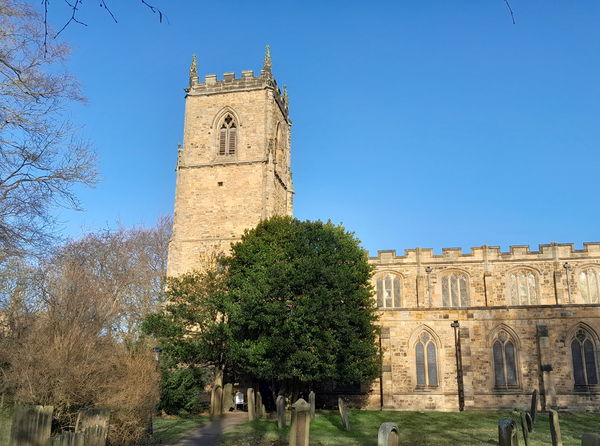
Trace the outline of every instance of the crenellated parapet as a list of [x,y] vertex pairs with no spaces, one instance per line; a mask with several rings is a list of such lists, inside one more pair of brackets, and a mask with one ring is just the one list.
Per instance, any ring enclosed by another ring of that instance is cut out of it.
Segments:
[[573,244],[559,243],[541,244],[536,251],[525,245],[510,246],[507,252],[496,246],[472,247],[468,253],[459,248],[444,248],[439,255],[431,249],[418,248],[405,250],[402,256],[392,250],[379,251],[377,256],[369,259],[375,269],[374,284],[378,292],[378,306],[383,309],[456,307],[588,304],[600,304],[600,243],[584,243],[582,249],[576,249]]
[[396,263],[438,263],[451,262],[502,261],[542,261],[568,259],[600,258],[600,242],[583,243],[583,249],[576,249],[573,243],[558,243],[554,242],[549,244],[540,244],[536,250],[532,250],[528,245],[510,245],[507,251],[502,251],[501,247],[484,245],[470,248],[470,252],[464,252],[462,248],[442,248],[441,254],[435,254],[433,249],[425,248],[405,249],[403,255],[397,255],[396,250],[379,250],[376,257],[370,257],[370,261],[375,264]]
[[241,77],[239,77],[233,72],[226,72],[220,78],[215,74],[208,74],[204,76],[204,80],[201,82],[198,72],[197,57],[193,56],[189,77],[189,87],[185,89],[187,96],[202,96],[236,92],[240,92],[256,90],[269,90],[273,92],[273,96],[286,119],[289,113],[289,104],[287,92],[285,86],[283,91],[278,87],[276,79],[272,75],[272,66],[269,47],[267,45],[267,50],[263,67],[259,75],[255,75],[254,70],[246,70],[241,72]]

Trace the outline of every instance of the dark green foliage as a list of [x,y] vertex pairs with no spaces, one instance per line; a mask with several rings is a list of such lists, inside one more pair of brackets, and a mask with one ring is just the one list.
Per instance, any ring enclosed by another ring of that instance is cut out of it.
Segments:
[[261,380],[276,383],[293,392],[306,389],[310,384],[330,380],[343,384],[363,382],[374,378],[378,374],[379,359],[376,343],[376,315],[370,281],[372,269],[368,263],[366,253],[359,245],[359,241],[342,227],[329,223],[302,221],[288,217],[273,217],[247,232],[240,243],[234,244],[231,256],[224,261],[229,273],[226,278],[227,298],[227,310],[232,339],[230,352],[238,368]]
[[148,317],[144,324],[145,331],[157,338],[166,354],[180,365],[213,365],[229,374],[242,375],[271,384],[273,392],[295,393],[306,390],[314,384],[333,380],[341,386],[369,381],[379,374],[379,357],[376,342],[376,313],[371,282],[372,269],[358,240],[341,226],[330,223],[302,221],[288,217],[274,217],[260,223],[256,228],[246,232],[241,241],[233,246],[231,256],[220,260],[220,264],[201,273],[192,273],[168,280],[167,302],[162,313]]
[[159,409],[168,414],[178,414],[183,410],[189,413],[195,413],[201,410],[201,406],[199,397],[200,393],[204,391],[204,371],[196,367],[172,368],[168,367],[164,367],[161,371],[161,391]]

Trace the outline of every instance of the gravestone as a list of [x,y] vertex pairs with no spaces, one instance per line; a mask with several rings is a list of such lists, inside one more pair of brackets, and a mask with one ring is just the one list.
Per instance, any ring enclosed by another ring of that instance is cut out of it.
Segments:
[[531,396],[531,402],[530,413],[532,421],[532,426],[535,425],[537,414],[537,396],[538,394],[537,389],[534,389]]
[[235,409],[238,410],[243,410],[244,406],[244,395],[242,392],[238,391],[235,395]]
[[222,402],[223,411],[227,412],[231,410],[235,409],[233,398],[233,385],[230,383],[226,383],[223,388],[223,404]]
[[381,423],[378,434],[378,446],[399,446],[399,432],[397,424],[392,422]]
[[262,396],[259,390],[258,392],[256,392],[255,402],[256,406],[255,409],[256,417],[260,419],[264,417],[265,413],[264,412],[264,406],[262,402]]
[[311,419],[313,419],[315,418],[315,414],[316,396],[313,390],[309,394],[310,414]]
[[84,440],[85,446],[104,446],[106,441],[109,428],[109,423],[110,411],[107,409],[87,409],[79,411],[76,423],[75,431],[84,434],[85,442]]
[[548,412],[549,414],[550,430],[552,442],[552,446],[563,446],[561,435],[560,428],[559,420],[557,411],[549,408]]
[[593,433],[587,432],[582,435],[581,444],[581,446],[600,446],[600,434],[598,433]]
[[216,386],[211,393],[211,416],[215,416],[215,417],[223,415],[223,409],[222,405],[223,401],[223,390],[221,386]]
[[289,446],[309,446],[310,430],[310,404],[301,398],[292,405],[292,422],[289,437]]
[[276,400],[277,418],[278,424],[278,428],[282,429],[283,428],[284,428],[286,424],[285,419],[285,400],[283,396],[279,395]]
[[341,418],[345,428],[348,431],[352,430],[351,429],[349,421],[349,417],[348,410],[342,398],[340,396],[338,399],[338,407]]
[[499,441],[499,446],[518,446],[518,439],[517,432],[514,420],[509,418],[499,419],[498,429]]
[[532,417],[529,412],[526,411],[524,414],[525,418],[526,425],[529,433],[533,431],[533,421]]
[[255,413],[255,400],[254,391],[252,388],[248,388],[247,391],[247,397],[248,417],[248,421],[252,421],[256,418]]
[[522,431],[525,446],[528,446],[529,444],[528,436],[530,431],[527,417],[528,413],[523,411],[520,411],[520,420]]
[[50,438],[52,420],[53,406],[39,406],[17,405],[14,410],[12,420],[10,446],[46,446],[49,436]]

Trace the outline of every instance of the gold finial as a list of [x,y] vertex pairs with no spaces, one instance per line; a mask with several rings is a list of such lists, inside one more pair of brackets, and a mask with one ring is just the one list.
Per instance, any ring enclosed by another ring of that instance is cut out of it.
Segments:
[[264,60],[263,72],[268,73],[270,74],[272,70],[272,63],[270,51],[270,46],[266,45],[265,55]]

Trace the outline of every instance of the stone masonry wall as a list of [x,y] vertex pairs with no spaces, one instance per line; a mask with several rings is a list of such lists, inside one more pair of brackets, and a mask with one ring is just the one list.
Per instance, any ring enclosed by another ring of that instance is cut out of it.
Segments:
[[[421,409],[458,410],[457,377],[454,330],[450,325],[455,319],[460,325],[466,408],[500,408],[527,407],[532,389],[539,389],[542,407],[556,407],[574,410],[599,410],[600,394],[594,390],[576,391],[574,382],[571,343],[579,328],[584,328],[592,337],[595,344],[597,362],[600,355],[600,303],[584,303],[577,279],[583,268],[600,268],[600,243],[585,244],[584,250],[576,250],[569,244],[542,245],[536,253],[525,247],[511,247],[509,252],[503,253],[496,247],[475,248],[467,255],[456,249],[444,250],[441,255],[434,255],[431,250],[407,250],[404,256],[396,256],[393,251],[382,251],[370,261],[375,266],[374,285],[377,278],[390,273],[401,278],[402,307],[380,309],[380,320],[384,351],[383,372],[384,408],[415,410]],[[516,358],[517,386],[509,389],[495,389],[492,345],[498,330],[502,330],[514,340],[517,352]],[[418,338],[425,331],[435,340],[439,385],[429,388],[417,386],[415,346]],[[441,277],[454,271],[459,271],[467,275],[471,301],[469,307],[455,308],[442,306]],[[510,305],[508,277],[513,271],[533,271],[539,295],[539,303],[535,305]],[[369,405],[377,408],[380,404],[378,380],[372,387]],[[428,306],[430,291],[432,306]]]

